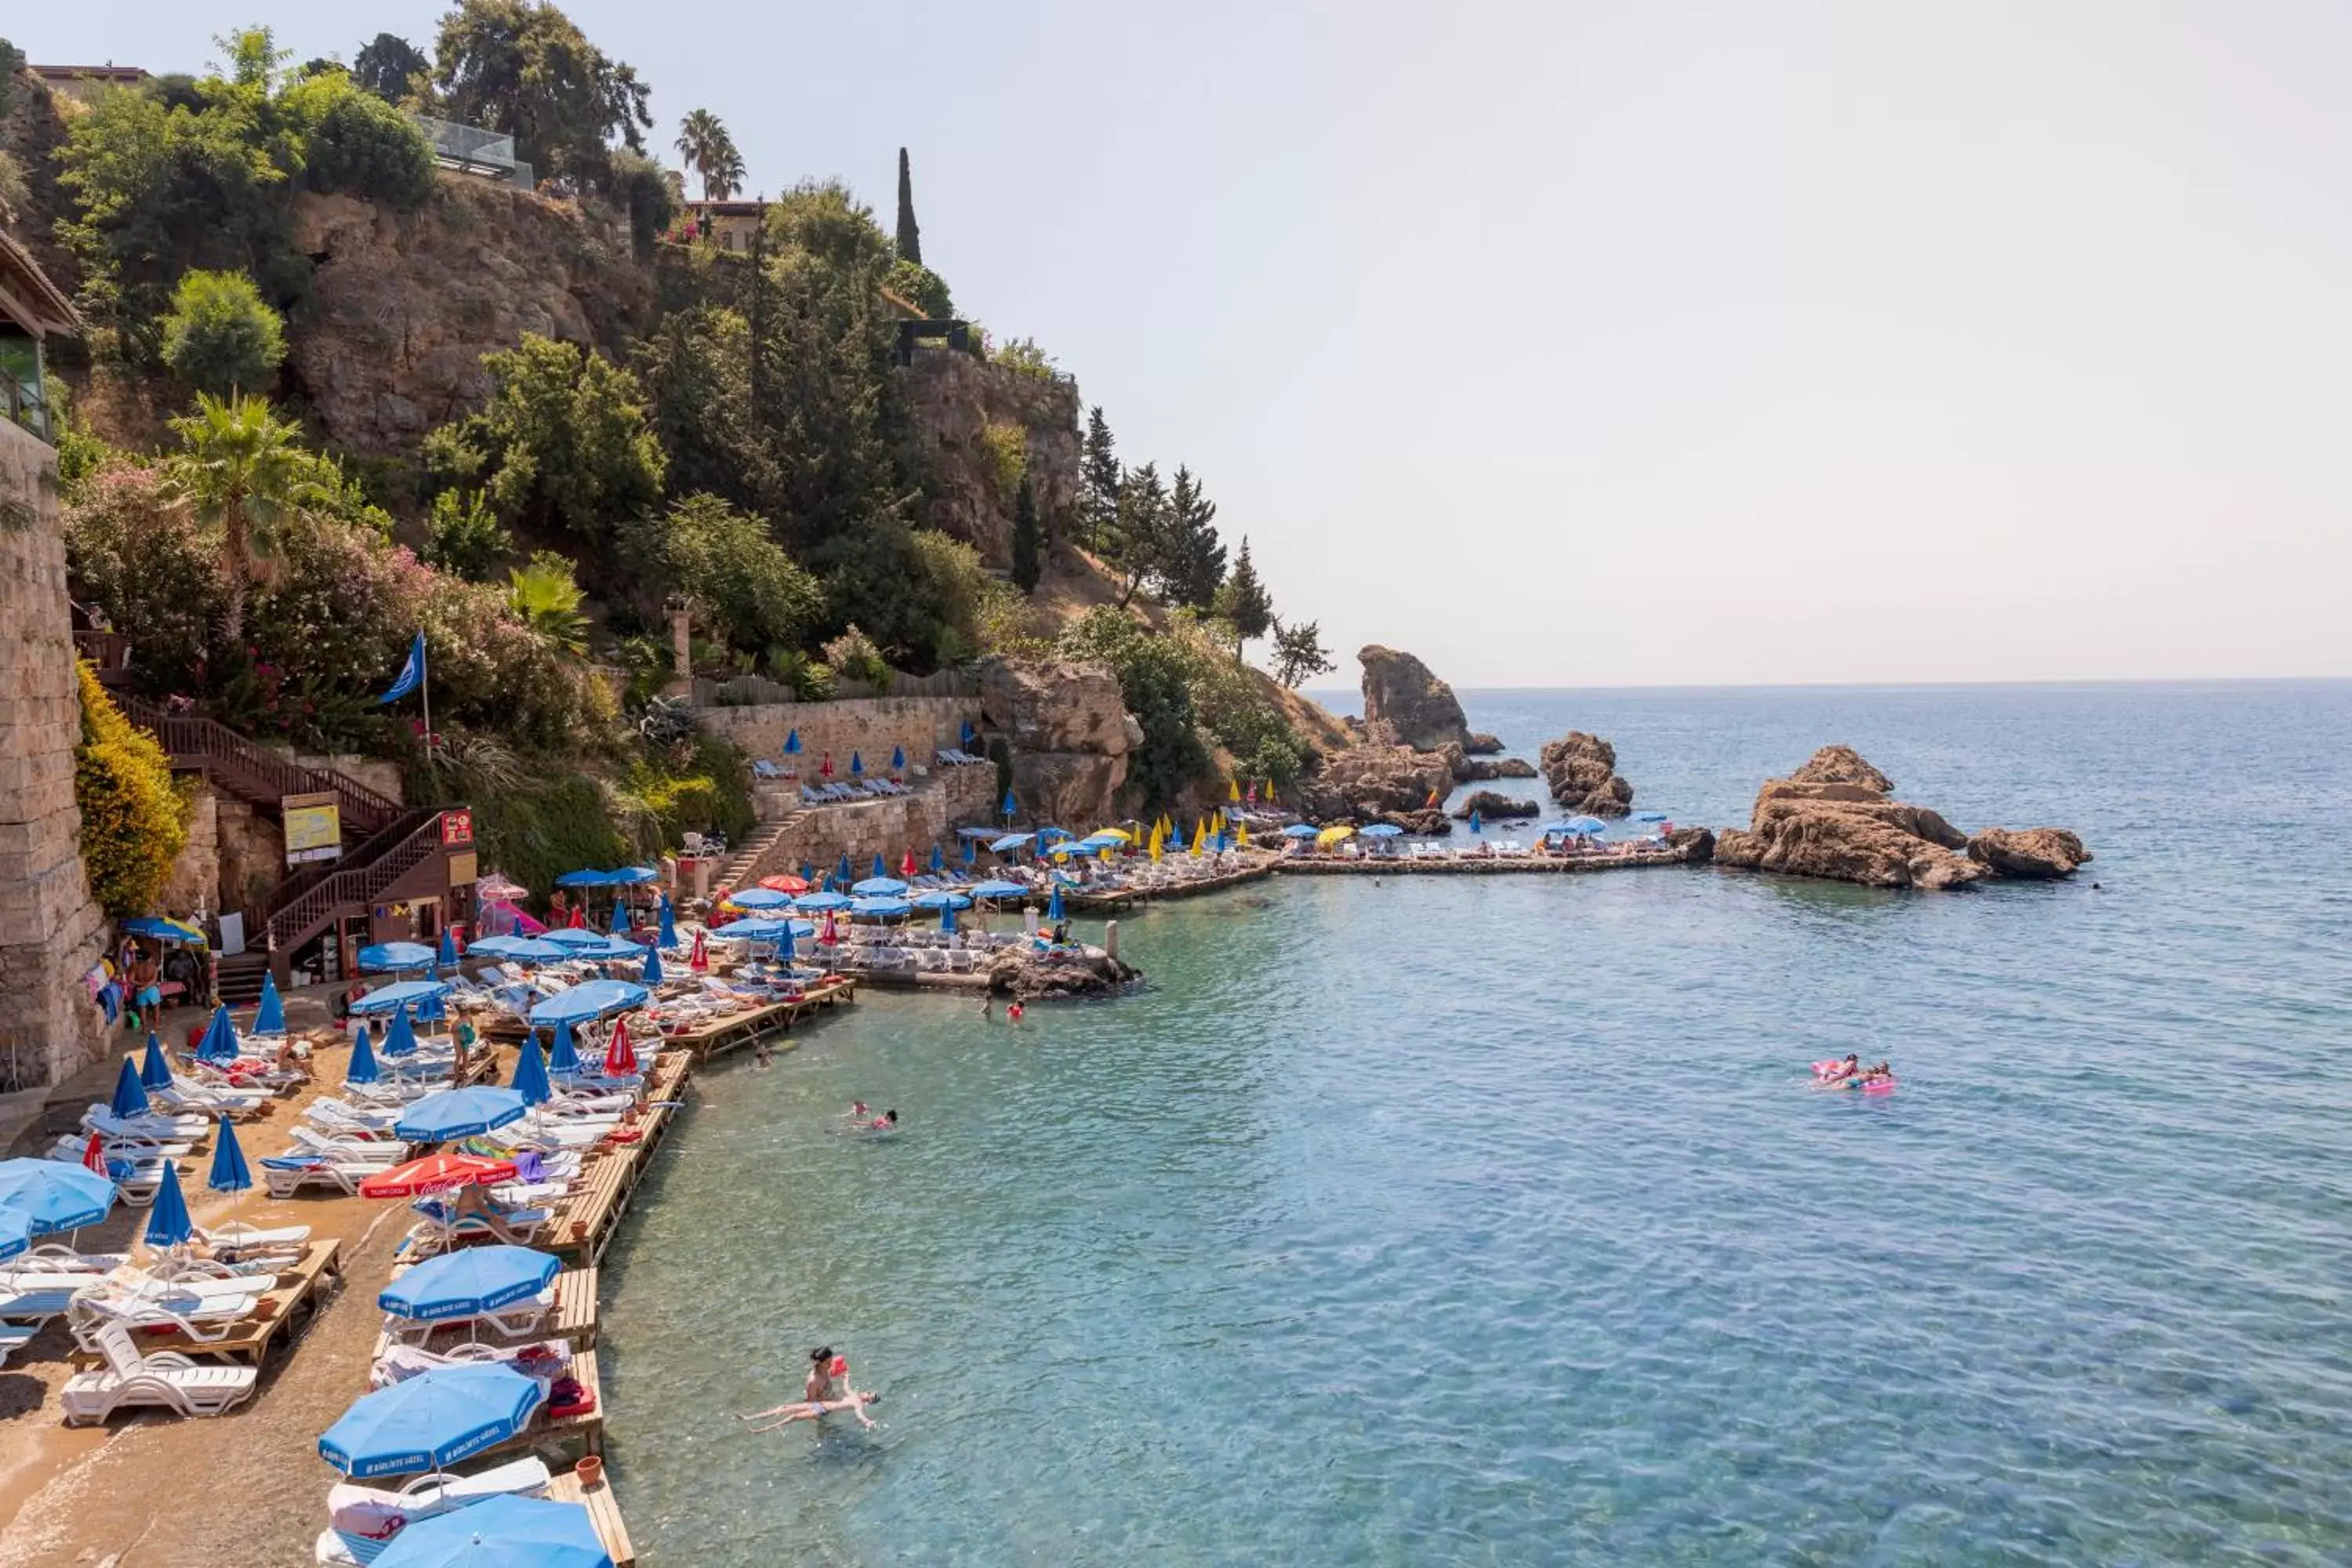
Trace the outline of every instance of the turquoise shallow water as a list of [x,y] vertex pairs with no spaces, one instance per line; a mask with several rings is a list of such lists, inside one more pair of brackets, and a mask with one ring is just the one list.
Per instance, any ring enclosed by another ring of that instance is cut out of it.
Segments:
[[[1611,736],[1642,800],[1693,823],[1741,820],[1757,780],[1843,739],[1965,826],[2062,822],[2092,841],[2099,882],[1920,897],[1681,869],[1581,879],[1290,880],[1129,921],[1122,944],[1152,975],[1141,995],[985,1026],[971,1005],[877,994],[777,1062],[710,1070],[611,1261],[606,1348],[619,1493],[651,1563],[2337,1563],[2352,1557],[2352,1341],[2345,1319],[2352,1189],[2345,1169],[2352,1011],[2352,686],[1495,694],[1469,699],[1474,722],[1527,744],[1575,724]],[[837,1419],[753,1438],[729,1415],[795,1396],[806,1348],[824,1342],[887,1394],[875,1436]],[[1894,1058],[1904,1087],[1883,1101],[1812,1091],[1804,1063],[1847,1049]],[[882,1142],[835,1131],[853,1095],[901,1109],[908,1130]]]

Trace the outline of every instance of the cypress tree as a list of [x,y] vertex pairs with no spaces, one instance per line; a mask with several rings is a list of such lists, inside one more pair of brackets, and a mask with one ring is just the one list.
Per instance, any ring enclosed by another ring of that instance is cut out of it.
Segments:
[[1122,472],[1116,453],[1114,437],[1100,405],[1092,406],[1084,439],[1081,469],[1082,543],[1090,550],[1106,551],[1116,542]]
[[1216,593],[1215,613],[1234,627],[1236,639],[1235,655],[1238,661],[1244,643],[1265,636],[1273,624],[1273,608],[1269,592],[1255,570],[1248,540],[1245,535],[1224,584]]
[[1011,578],[1024,593],[1034,593],[1043,574],[1042,538],[1031,479],[1024,471],[1019,486],[1011,543]]
[[1226,552],[1213,524],[1217,510],[1187,468],[1180,467],[1170,489],[1168,502],[1168,524],[1163,544],[1154,563],[1154,574],[1165,597],[1171,605],[1188,605],[1205,610],[1211,608],[1225,576]]
[[897,222],[897,248],[900,259],[918,265],[922,263],[919,233],[912,202],[910,165],[908,150],[901,146],[898,155]]

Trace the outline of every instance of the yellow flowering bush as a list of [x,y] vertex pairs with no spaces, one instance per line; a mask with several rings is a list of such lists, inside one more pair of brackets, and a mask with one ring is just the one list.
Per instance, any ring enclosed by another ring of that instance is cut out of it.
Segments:
[[149,913],[187,838],[188,803],[174,785],[167,755],[152,734],[131,724],[100,685],[86,660],[79,670],[82,708],[82,738],[76,757],[76,799],[81,814],[81,854],[92,894],[108,913],[119,917]]

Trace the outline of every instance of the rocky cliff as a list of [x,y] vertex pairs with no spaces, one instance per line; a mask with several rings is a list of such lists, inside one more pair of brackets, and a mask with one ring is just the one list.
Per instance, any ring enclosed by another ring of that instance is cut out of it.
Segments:
[[1633,786],[1615,773],[1616,758],[1612,743],[1586,732],[1571,731],[1557,741],[1545,742],[1539,752],[1539,768],[1552,796],[1567,812],[1603,816],[1627,816],[1633,798]]
[[1013,790],[1024,815],[1055,823],[1096,826],[1113,819],[1132,750],[1142,742],[1141,727],[1126,712],[1118,679],[1108,667],[1083,663],[992,657],[981,664],[981,702],[986,728],[1003,736],[1011,751]]
[[1018,477],[1026,470],[1042,524],[1055,536],[1076,506],[1079,474],[1079,404],[1076,383],[1066,378],[1048,380],[948,352],[921,353],[901,376],[919,458],[929,480],[919,522],[971,543],[992,567],[1009,566]]
[[1767,780],[1759,790],[1748,830],[1727,829],[1717,835],[1714,858],[1718,864],[1851,881],[1871,886],[1938,889],[1960,887],[1997,875],[2046,878],[2069,874],[2091,857],[2075,836],[2062,829],[2036,829],[2020,833],[1990,828],[1972,840],[1931,808],[1890,799],[1894,783],[1847,746],[1824,747],[1790,777]]
[[1441,805],[1454,785],[1450,768],[1443,753],[1403,747],[1364,745],[1326,754],[1316,774],[1300,782],[1292,792],[1303,816],[1318,823],[1391,821],[1413,832],[1441,835],[1451,831]]
[[1470,750],[1475,740],[1487,750],[1494,738],[1474,735],[1467,730],[1465,715],[1451,687],[1412,654],[1378,645],[1369,645],[1359,650],[1364,722],[1370,738],[1430,752],[1449,744]]
[[304,195],[296,205],[297,243],[315,262],[310,295],[290,317],[286,375],[312,407],[317,433],[349,450],[373,456],[412,452],[427,430],[479,406],[491,390],[480,356],[513,347],[526,332],[593,345],[616,357],[625,353],[625,338],[649,327],[656,306],[652,271],[632,260],[626,235],[591,222],[572,205],[487,182],[444,176],[420,211],[405,215],[345,196]]

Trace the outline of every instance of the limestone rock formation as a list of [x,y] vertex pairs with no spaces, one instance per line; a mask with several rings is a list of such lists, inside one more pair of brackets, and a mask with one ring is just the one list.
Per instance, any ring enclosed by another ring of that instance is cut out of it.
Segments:
[[1706,864],[1714,858],[1718,837],[1712,829],[1700,828],[1676,828],[1666,835],[1667,842],[1687,864]]
[[1569,812],[1604,816],[1622,816],[1629,813],[1634,792],[1630,783],[1615,773],[1616,754],[1611,742],[1586,732],[1571,731],[1559,740],[1544,743],[1539,752],[1539,767],[1553,798]]
[[979,361],[965,353],[921,353],[899,377],[915,440],[928,459],[928,481],[919,521],[972,545],[991,567],[1009,566],[1017,482],[1003,453],[1017,441],[1039,519],[1053,532],[1077,507],[1080,406],[1075,382],[1066,379],[1049,381]]
[[1489,756],[1500,753],[1505,748],[1505,743],[1491,732],[1469,732],[1463,743],[1463,750],[1468,754],[1474,756]]
[[1409,826],[1401,814],[1427,814],[1444,824],[1443,811],[1431,806],[1432,795],[1441,804],[1453,788],[1452,772],[1444,754],[1402,747],[1360,746],[1325,755],[1316,774],[1300,781],[1292,792],[1305,817],[1319,822],[1396,820],[1400,826]]
[[1097,949],[1016,950],[998,957],[988,971],[988,988],[992,994],[1024,1001],[1108,994],[1139,977],[1138,971]]
[[1824,747],[1788,778],[1768,780],[1759,789],[1748,828],[1717,834],[1713,858],[1717,864],[1852,881],[1869,886],[1936,889],[1964,886],[1997,875],[2065,876],[2090,857],[2074,834],[2052,828],[2013,834],[1993,828],[1971,840],[1931,808],[1889,799],[1893,782],[1846,746]]
[[1539,816],[1542,808],[1538,803],[1528,799],[1507,796],[1496,792],[1483,790],[1475,793],[1450,813],[1454,819],[1466,821],[1475,811],[1484,820],[1507,820]]
[[1995,827],[1983,830],[1968,841],[1969,858],[1991,868],[2004,876],[2029,879],[2052,879],[2066,877],[2094,858],[2073,831],[2045,827],[2014,831]]
[[1114,816],[1118,793],[1126,781],[1129,755],[1141,741],[1141,729],[1125,709],[1117,678],[1107,666],[1069,661],[996,658],[986,659],[980,668],[982,709],[986,726],[1003,736],[1011,749],[1013,791],[1026,810],[1048,820],[1099,822]]
[[1464,712],[1450,686],[1439,679],[1414,655],[1378,645],[1368,645],[1360,650],[1364,721],[1368,728],[1384,731],[1396,743],[1422,751],[1432,751],[1449,744],[1465,748],[1471,739]]
[[1450,759],[1453,776],[1457,783],[1485,782],[1507,778],[1533,778],[1540,776],[1535,766],[1522,758],[1464,755],[1461,749],[1450,746],[1444,749]]

